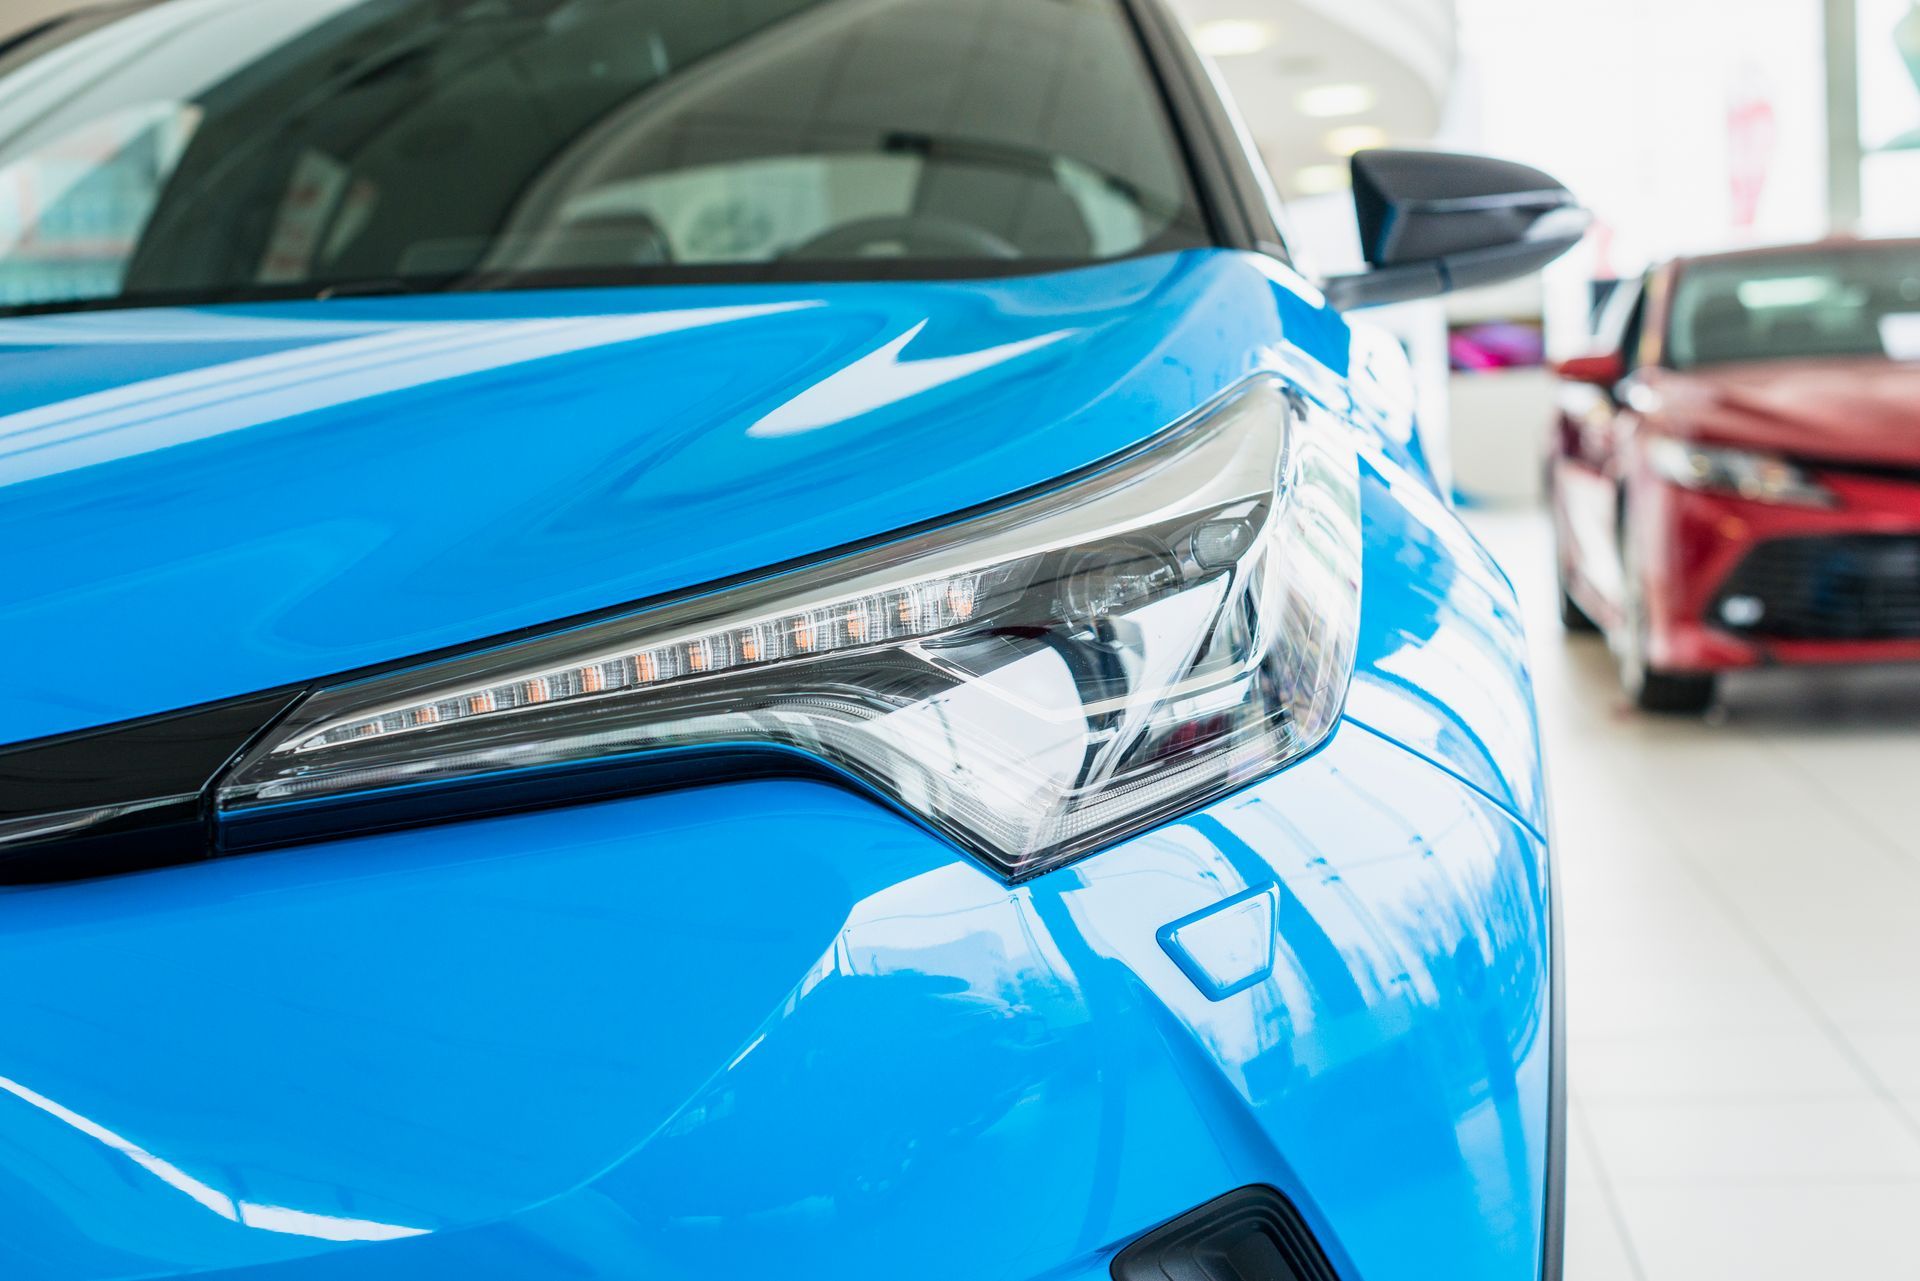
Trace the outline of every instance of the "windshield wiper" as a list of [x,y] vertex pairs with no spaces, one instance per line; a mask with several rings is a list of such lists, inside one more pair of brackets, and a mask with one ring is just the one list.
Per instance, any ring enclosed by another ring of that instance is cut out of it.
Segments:
[[460,277],[411,278],[392,276],[310,284],[301,296],[323,301],[335,299],[396,296],[459,291],[462,282]]

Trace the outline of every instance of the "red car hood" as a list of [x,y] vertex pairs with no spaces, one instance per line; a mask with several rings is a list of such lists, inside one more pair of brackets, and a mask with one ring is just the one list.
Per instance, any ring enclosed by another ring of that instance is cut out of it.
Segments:
[[1662,413],[1682,435],[1810,459],[1920,466],[1920,365],[1870,360],[1787,362],[1726,366],[1708,370],[1662,373],[1655,384],[1662,400]]

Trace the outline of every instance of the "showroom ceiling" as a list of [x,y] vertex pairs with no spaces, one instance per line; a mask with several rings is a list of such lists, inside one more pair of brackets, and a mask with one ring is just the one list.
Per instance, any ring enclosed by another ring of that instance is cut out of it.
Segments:
[[1456,22],[1452,0],[1174,0],[1174,7],[1218,65],[1284,193],[1293,196],[1320,194],[1346,187],[1345,158],[1353,151],[1383,144],[1424,142],[1436,132],[1456,61]]

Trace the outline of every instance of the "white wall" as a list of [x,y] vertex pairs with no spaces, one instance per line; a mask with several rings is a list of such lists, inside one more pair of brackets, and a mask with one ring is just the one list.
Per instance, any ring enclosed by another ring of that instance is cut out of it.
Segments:
[[1522,369],[1452,376],[1451,385],[1452,446],[1456,487],[1467,501],[1490,506],[1529,506],[1543,499],[1544,458],[1555,409],[1556,383],[1546,369]]
[[1861,141],[1867,153],[1863,165],[1863,217],[1861,230],[1868,235],[1912,235],[1920,232],[1920,201],[1913,197],[1920,188],[1920,61],[1908,62],[1920,48],[1920,4],[1914,0],[1859,0],[1858,21],[1860,45]]
[[[1827,230],[1822,0],[1459,0],[1462,61],[1440,142],[1465,150],[1485,150],[1540,166],[1570,185],[1600,219],[1595,235],[1545,274],[1544,290],[1528,302],[1507,301],[1510,318],[1544,313],[1551,354],[1573,355],[1588,342],[1585,323],[1591,279],[1633,273],[1669,256],[1739,244],[1812,238]],[[1455,377],[1451,418],[1459,486],[1473,498],[1495,502],[1525,500],[1535,494],[1554,401],[1550,379],[1530,372]],[[1761,149],[1766,180],[1756,203],[1743,218],[1734,182],[1744,166],[1736,138],[1755,138],[1734,125],[1760,102],[1772,110],[1771,143]]]
[[[1825,91],[1822,0],[1487,0],[1461,0],[1462,66],[1448,120],[1449,138],[1542,166],[1576,188],[1604,224],[1599,254],[1615,270],[1635,271],[1655,259],[1739,243],[1816,237],[1827,229]],[[1736,218],[1735,177],[1741,166],[1734,141],[1734,116],[1761,101],[1771,106],[1773,130],[1766,156],[1767,181],[1749,226]]]

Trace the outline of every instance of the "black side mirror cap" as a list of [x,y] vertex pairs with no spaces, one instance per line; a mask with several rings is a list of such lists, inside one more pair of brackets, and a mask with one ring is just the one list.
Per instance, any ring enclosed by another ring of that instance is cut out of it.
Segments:
[[1493,284],[1531,274],[1558,258],[1583,239],[1592,217],[1563,185],[1535,168],[1486,157],[1413,150],[1378,150],[1358,152],[1352,160],[1353,185],[1363,253],[1372,270],[1323,282],[1332,305],[1344,310],[1433,297],[1458,289]]

